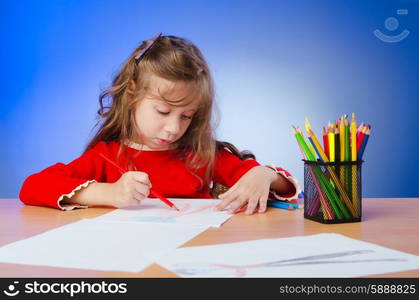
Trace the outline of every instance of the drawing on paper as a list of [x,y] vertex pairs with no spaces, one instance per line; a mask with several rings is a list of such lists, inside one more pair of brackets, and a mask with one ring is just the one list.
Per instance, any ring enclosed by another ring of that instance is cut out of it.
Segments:
[[224,275],[229,276],[243,277],[247,275],[247,270],[253,268],[274,268],[288,266],[298,266],[309,265],[330,264],[354,263],[383,262],[408,261],[405,259],[386,258],[384,259],[361,259],[339,260],[329,260],[335,258],[353,255],[366,254],[374,253],[376,251],[370,250],[355,250],[353,251],[348,251],[301,257],[297,258],[269,262],[256,264],[242,265],[220,264],[190,263],[177,266],[175,264],[173,271],[179,275],[190,276],[199,276],[215,274],[218,276]]
[[157,222],[172,223],[176,222],[176,218],[201,212],[214,208],[216,204],[212,203],[213,204],[204,205],[200,207],[195,208],[194,209],[190,203],[183,203],[181,204],[176,204],[180,211],[176,211],[167,209],[163,209],[156,211],[156,215],[150,216],[135,216],[130,219],[131,221],[150,222]]

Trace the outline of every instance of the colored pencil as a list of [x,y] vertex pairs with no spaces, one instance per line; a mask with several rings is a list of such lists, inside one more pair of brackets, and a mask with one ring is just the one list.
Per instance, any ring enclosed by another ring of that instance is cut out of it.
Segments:
[[267,205],[270,206],[284,209],[289,210],[295,210],[300,208],[300,204],[288,203],[277,200],[269,200],[268,202],[267,200]]
[[357,159],[357,149],[356,151],[357,145],[357,140],[356,135],[357,129],[355,117],[355,113],[353,113],[352,116],[352,118],[350,126],[350,143],[351,159],[352,161],[356,161]]
[[[345,151],[344,157],[345,161],[350,161],[350,141],[349,124],[348,117],[346,114],[344,117],[344,121],[345,135],[344,142],[345,148],[344,153]],[[347,166],[344,167],[345,176],[343,181],[342,182],[347,192],[351,199],[351,187],[350,168]]]
[[[307,215],[314,216],[319,214],[320,205],[323,213],[323,220],[329,220],[356,217],[360,217],[358,171],[359,165],[355,163],[351,165],[337,164],[326,164],[321,166],[310,164],[306,165],[306,169],[310,174],[312,179],[311,184],[314,184],[316,189],[310,197],[313,198],[309,203],[310,205],[305,212]],[[333,162],[355,162],[362,159],[371,131],[371,126],[361,122],[358,128],[354,112],[350,120],[348,115],[341,116],[336,122],[322,127],[322,136],[323,148],[311,127],[307,117],[305,117],[305,126],[308,142],[306,143],[301,129],[296,130],[294,126],[294,130],[301,153],[306,160],[317,161],[316,156],[319,161],[326,163]],[[335,174],[338,173],[340,178]]]
[[[357,179],[357,166],[352,164],[351,169],[351,188],[352,202],[354,205],[355,210],[358,212],[358,193],[357,186],[358,188]],[[355,113],[352,113],[351,127],[350,128],[351,134],[351,138],[350,142],[351,146],[351,159],[354,163],[357,159],[357,142],[356,137],[357,129],[355,117]]]
[[[343,115],[339,120],[339,134],[340,142],[339,140],[340,154],[340,162],[344,162],[345,160],[345,142],[344,144],[345,136],[345,128],[343,119]],[[339,169],[339,177],[341,181],[341,182],[345,182],[345,170],[344,166],[340,166]]]
[[314,143],[311,137],[309,135],[308,137],[309,142],[310,140],[310,144],[314,150],[320,160],[321,160],[321,158],[320,154],[318,150],[314,145]]
[[331,126],[328,129],[328,134],[327,132],[328,137],[329,153],[329,158],[331,162],[335,162],[335,135],[333,125],[329,125]]
[[[307,133],[309,129],[310,131],[311,129],[311,127],[307,117],[305,117],[305,128]],[[316,156],[316,152],[311,142],[309,143],[307,143],[309,148],[313,154],[315,158]],[[309,140],[309,137],[308,138]]]
[[[334,219],[334,215],[330,207],[327,202],[324,192],[317,180],[317,175],[314,174],[315,170],[318,172],[323,172],[316,166],[307,166],[312,178],[315,185],[320,196],[319,197],[320,201],[318,200],[313,203],[311,207],[307,209],[309,211],[309,215],[314,215],[317,210],[319,205],[321,205],[324,219]],[[301,152],[304,158],[311,161],[317,161],[313,155],[306,144],[302,133],[300,127],[291,126],[293,127],[295,136]]]
[[336,161],[340,161],[340,137],[338,124],[335,129],[335,159]]
[[328,134],[325,127],[323,125],[323,136],[322,134],[323,140],[323,145],[326,156],[330,158],[329,147]]
[[371,130],[370,126],[366,131],[366,133],[363,140],[362,144],[360,148],[360,150],[358,154],[358,160],[362,160],[363,154],[365,150],[365,148],[367,144],[371,131]]
[[344,142],[345,136],[345,128],[344,124],[343,117],[341,117],[339,123],[339,127],[340,145],[340,160],[341,162],[345,161],[345,146]]
[[[314,183],[318,192],[319,197],[323,215],[324,219],[326,219],[331,220],[335,218],[335,216],[332,209],[327,200],[328,199],[326,195],[325,194],[325,189],[322,188],[318,174],[316,176],[315,173],[315,169],[317,169],[317,173],[322,171],[317,167],[319,166],[308,166],[308,169],[312,177]],[[314,207],[310,213],[310,215],[315,215],[318,208],[318,204],[316,207]]]
[[[326,194],[330,204],[331,204],[336,215],[338,219],[342,219],[341,213],[343,213],[345,218],[350,218],[350,215],[345,206],[339,198],[339,197],[336,193],[332,184],[333,180],[329,181],[328,177],[321,170],[316,168],[318,178],[320,178],[320,182],[322,189]],[[319,159],[324,162],[328,162],[326,157],[316,137],[313,137],[309,132],[309,140],[313,145],[319,155]],[[329,169],[332,169],[331,166],[325,166],[330,173]],[[316,142],[313,141],[316,140]]]
[[324,191],[335,214],[338,219],[346,218],[350,218],[350,214],[336,192],[331,180],[329,181],[325,174],[319,167],[317,170],[318,178],[320,178],[319,182],[321,186],[321,190]]
[[[151,189],[150,190],[150,194],[155,197],[159,199],[170,207],[175,209],[178,211],[180,210],[170,201],[162,195],[155,191]],[[101,153],[98,154],[109,163],[118,169],[121,173],[122,174],[126,172],[125,170],[113,161]]]
[[[326,167],[330,174],[342,197],[346,205],[353,217],[355,217],[356,213],[354,208],[348,196],[348,195],[342,185],[340,180],[337,177],[333,169],[330,165],[327,165]],[[320,144],[317,139],[314,133],[310,129],[308,133],[308,134],[312,139],[313,143],[315,144],[320,155],[322,160],[325,162],[329,162],[328,158],[326,156],[321,148]]]
[[346,115],[345,114],[344,124],[345,132],[344,143],[345,147],[344,152],[345,153],[344,156],[345,161],[350,161],[350,140],[349,127],[349,123]]
[[365,136],[365,133],[368,128],[367,126],[364,126],[361,128],[361,132],[360,130],[359,135],[357,139],[357,153],[359,153],[363,140]]
[[357,130],[357,141],[359,138],[359,136],[362,131],[363,127],[364,127],[364,123],[362,122],[359,126]]
[[[297,138],[297,143],[299,147],[300,151],[301,154],[304,159],[307,160],[307,158],[301,145],[300,146],[300,141],[299,143]],[[295,126],[293,124],[292,126],[294,130],[294,135],[296,135],[297,134],[297,130]]]
[[308,147],[305,141],[304,140],[304,136],[303,138],[302,134],[299,129],[294,127],[295,135],[295,136],[300,147],[305,155],[304,154],[305,159],[309,160],[310,161],[316,161],[315,157],[311,151]]

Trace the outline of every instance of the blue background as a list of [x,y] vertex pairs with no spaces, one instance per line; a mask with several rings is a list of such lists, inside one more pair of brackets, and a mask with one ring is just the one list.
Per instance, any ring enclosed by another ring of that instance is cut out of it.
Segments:
[[[306,115],[319,137],[322,126],[344,114],[356,113],[358,123],[362,121],[372,124],[372,134],[364,156],[363,175],[363,197],[419,197],[419,127],[417,119],[419,111],[419,58],[419,1],[230,1],[90,1],[1,1],[1,75],[0,126],[2,137],[0,151],[0,198],[16,198],[23,180],[29,175],[57,162],[67,163],[80,155],[93,133],[100,91],[107,87],[123,62],[138,44],[159,32],[188,38],[201,49],[209,64],[214,78],[220,115],[220,124],[216,131],[218,139],[230,141],[241,149],[250,149],[262,164],[273,163],[289,170],[302,182],[303,170],[300,153],[290,126],[302,124]],[[385,43],[373,35],[375,28],[390,36],[408,29],[411,35],[397,43]],[[392,32],[385,28],[384,21],[389,17],[396,17],[400,26]],[[408,15],[397,15],[397,9],[408,9]]]

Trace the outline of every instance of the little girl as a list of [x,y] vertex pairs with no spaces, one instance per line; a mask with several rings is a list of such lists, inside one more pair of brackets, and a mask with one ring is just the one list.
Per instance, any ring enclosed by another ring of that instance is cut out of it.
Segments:
[[[247,214],[265,211],[270,192],[279,199],[295,199],[300,191],[298,183],[289,173],[280,168],[262,166],[254,159],[244,159],[231,144],[215,141],[210,123],[214,97],[213,84],[207,64],[198,48],[187,40],[173,36],[159,36],[143,42],[130,56],[114,79],[111,87],[100,95],[99,129],[81,156],[68,164],[58,163],[26,178],[20,192],[20,200],[26,204],[55,207],[64,210],[94,206],[122,207],[140,204],[142,199],[148,197],[151,188],[166,197],[179,198],[211,198],[210,187],[214,183],[229,187],[228,191],[218,196],[221,200],[216,209],[228,208],[231,214],[245,209]],[[117,164],[117,168],[110,160]]]

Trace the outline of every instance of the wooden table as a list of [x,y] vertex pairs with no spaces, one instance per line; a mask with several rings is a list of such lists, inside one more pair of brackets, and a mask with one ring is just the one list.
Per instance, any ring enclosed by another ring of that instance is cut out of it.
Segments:
[[[276,238],[323,233],[339,233],[349,237],[391,248],[419,256],[419,198],[365,198],[363,202],[363,222],[340,224],[321,224],[304,218],[302,209],[295,211],[289,211],[276,208],[269,208],[265,214],[258,214],[247,216],[241,213],[234,216],[219,228],[211,228],[187,242],[182,246],[193,246],[242,241],[264,238]],[[0,246],[36,235],[60,226],[74,222],[84,218],[93,218],[110,211],[110,208],[93,208],[68,211],[60,211],[55,209],[23,205],[18,199],[0,199]],[[156,264],[150,266],[140,272],[136,273],[74,269],[0,263],[0,277],[145,277],[177,277],[177,275]],[[419,269],[409,271],[376,275],[369,277],[419,277]]]

